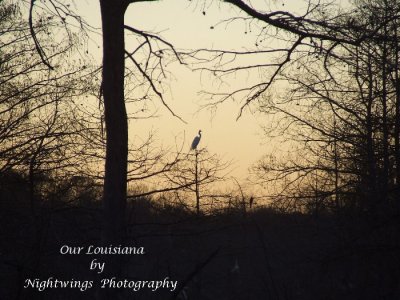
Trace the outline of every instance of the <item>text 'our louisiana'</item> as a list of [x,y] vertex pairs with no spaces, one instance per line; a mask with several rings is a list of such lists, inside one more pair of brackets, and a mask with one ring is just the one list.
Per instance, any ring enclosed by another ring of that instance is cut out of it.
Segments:
[[75,246],[63,245],[60,249],[60,253],[63,255],[76,255],[80,254],[93,255],[141,255],[145,254],[144,247],[122,246],[121,245],[115,246],[111,245],[109,246],[96,246],[92,245],[86,246]]

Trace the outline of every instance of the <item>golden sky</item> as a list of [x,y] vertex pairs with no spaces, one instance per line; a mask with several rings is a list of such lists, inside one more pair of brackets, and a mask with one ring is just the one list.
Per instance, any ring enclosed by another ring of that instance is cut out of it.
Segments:
[[[278,145],[274,145],[263,137],[260,125],[268,121],[268,117],[255,114],[248,111],[238,120],[236,120],[240,107],[240,103],[229,101],[219,106],[217,112],[213,115],[207,110],[199,111],[200,105],[206,103],[207,97],[199,95],[200,90],[215,91],[234,89],[237,85],[251,83],[259,74],[251,73],[234,77],[227,78],[226,82],[221,86],[206,73],[194,72],[175,64],[169,70],[173,76],[164,96],[167,102],[174,111],[188,123],[186,124],[175,118],[166,110],[158,100],[154,100],[154,106],[159,108],[158,113],[158,118],[130,122],[130,136],[146,136],[149,131],[153,129],[158,133],[159,143],[167,146],[175,144],[175,137],[186,137],[186,146],[188,150],[192,140],[200,128],[203,133],[200,147],[205,147],[212,153],[216,153],[225,159],[234,161],[234,170],[232,174],[243,180],[247,175],[247,169],[265,153]],[[162,0],[153,2],[143,2],[130,5],[125,17],[125,23],[138,29],[161,34],[163,38],[175,45],[175,47],[188,49],[205,48],[235,50],[243,50],[254,49],[257,38],[251,27],[248,23],[239,20],[228,24],[219,22],[239,15],[237,10],[228,4],[217,1]],[[90,24],[100,28],[99,1],[87,0],[79,3],[77,9]],[[305,2],[296,0],[283,0],[266,1],[260,0],[251,2],[258,7],[276,7],[281,9],[300,10],[305,7]],[[101,37],[94,35],[89,47],[90,52],[100,60],[102,50],[97,47],[101,44]],[[128,50],[130,45],[126,45]]]

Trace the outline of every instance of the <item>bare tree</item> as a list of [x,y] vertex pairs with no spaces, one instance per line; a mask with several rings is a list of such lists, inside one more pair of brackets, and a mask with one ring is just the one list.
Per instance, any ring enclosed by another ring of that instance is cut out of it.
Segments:
[[[40,58],[36,58],[36,52],[34,44],[31,39],[29,25],[26,19],[16,17],[21,15],[23,8],[13,4],[2,4],[2,9],[11,11],[10,17],[2,19],[1,38],[3,42],[1,46],[0,86],[0,114],[1,118],[0,137],[1,142],[0,153],[0,173],[12,169],[28,173],[32,181],[36,172],[51,172],[62,169],[66,172],[68,167],[72,167],[77,161],[76,153],[81,149],[76,138],[84,129],[73,123],[73,117],[79,105],[77,99],[87,91],[86,80],[91,72],[84,64],[75,64],[70,61],[68,66],[62,62],[67,61],[71,50],[69,43],[59,43],[57,48],[53,45],[58,41],[42,39],[42,44],[53,61],[59,65],[59,71],[50,72],[42,66]],[[46,20],[41,19],[33,25],[38,35],[47,32],[54,25],[52,19]]]
[[[156,56],[156,64],[161,61],[163,50],[153,50],[152,41],[156,40],[170,50],[179,58],[172,45],[158,37],[136,29],[124,24],[124,14],[128,5],[140,1],[118,1],[100,0],[102,20],[103,42],[103,66],[102,93],[104,101],[105,124],[106,130],[106,157],[103,201],[104,205],[104,219],[103,240],[106,244],[123,242],[126,222],[125,218],[128,146],[127,116],[125,107],[124,90],[125,54],[146,80],[150,88],[158,97],[165,106],[166,104],[161,93],[156,86],[153,69],[149,67],[149,60],[145,61],[145,68],[141,67],[134,55],[137,50],[148,46],[148,59]],[[142,37],[144,41],[133,51],[125,50],[124,42],[125,38],[125,30]]]
[[334,204],[337,209],[344,207],[374,213],[388,206],[394,208],[397,188],[396,173],[396,145],[397,127],[396,102],[396,85],[397,63],[393,63],[397,52],[396,26],[392,25],[398,12],[394,3],[389,11],[388,3],[378,1],[361,5],[361,13],[354,15],[354,22],[367,19],[370,31],[376,31],[378,35],[367,38],[359,45],[343,45],[330,53],[330,57],[310,57],[306,55],[296,61],[296,68],[288,69],[284,76],[295,86],[281,99],[265,98],[260,109],[269,114],[275,114],[279,122],[278,127],[292,145],[291,158],[285,157],[283,162],[273,162],[266,160],[259,165],[258,171],[268,180],[279,180],[282,184],[281,191],[287,199],[315,201],[314,209],[321,204],[326,204],[332,208]]
[[177,187],[177,189],[172,189],[176,192],[170,195],[178,200],[178,204],[190,207],[193,205],[198,216],[201,211],[202,206],[204,211],[208,211],[207,206],[214,206],[213,202],[220,198],[224,199],[227,196],[217,191],[222,182],[228,181],[229,168],[232,162],[223,161],[217,154],[211,154],[205,149],[201,149],[190,153],[173,166],[170,172],[163,174],[167,184],[170,188]]
[[[356,35],[348,25],[352,20],[352,9],[345,9],[332,3],[306,1],[303,11],[294,13],[273,3],[268,4],[254,3],[239,0],[223,1],[238,8],[238,16],[223,20],[210,28],[211,30],[223,25],[229,26],[232,22],[242,22],[245,28],[244,34],[251,34],[254,38],[254,45],[243,45],[247,50],[217,49],[198,49],[187,53],[196,70],[209,72],[213,80],[227,81],[241,74],[247,74],[256,73],[260,74],[259,78],[244,83],[240,82],[232,89],[213,91],[202,91],[210,101],[203,106],[214,108],[219,104],[230,99],[240,101],[241,105],[238,118],[242,115],[244,109],[264,95],[275,86],[279,86],[279,82],[285,80],[281,76],[282,72],[291,66],[298,55],[304,53],[311,55],[323,55],[327,57],[337,47],[341,45],[357,45],[375,32],[371,30],[366,30],[362,33]],[[357,24],[357,30],[364,28],[361,24]]]

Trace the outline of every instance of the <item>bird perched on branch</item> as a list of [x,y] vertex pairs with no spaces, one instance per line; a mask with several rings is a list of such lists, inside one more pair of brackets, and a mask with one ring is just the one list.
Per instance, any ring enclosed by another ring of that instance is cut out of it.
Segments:
[[196,150],[201,138],[201,132],[203,131],[199,130],[198,134],[194,139],[191,145],[191,149],[190,147],[191,150]]

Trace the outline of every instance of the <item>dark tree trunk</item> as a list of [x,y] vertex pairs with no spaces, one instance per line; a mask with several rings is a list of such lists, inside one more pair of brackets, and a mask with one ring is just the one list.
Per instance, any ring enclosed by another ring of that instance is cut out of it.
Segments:
[[196,203],[196,212],[198,217],[200,214],[200,201],[199,186],[198,169],[198,155],[199,153],[196,149],[195,152],[195,185]]
[[375,201],[377,196],[376,183],[376,163],[375,154],[374,147],[375,149],[374,137],[373,133],[374,133],[373,115],[372,108],[374,103],[373,86],[373,75],[372,66],[371,55],[368,51],[368,62],[367,66],[368,76],[368,85],[367,108],[366,122],[367,136],[367,153],[368,175],[368,192],[367,196],[369,209],[371,204]]
[[[126,206],[128,137],[127,117],[124,98],[124,15],[126,8],[125,1],[104,0],[100,0],[102,21],[103,43],[103,68],[102,89],[104,102],[106,134],[106,150],[105,175],[103,197],[103,214],[102,243],[107,246],[123,244],[126,233],[126,214],[125,210]],[[121,258],[117,255],[110,255],[106,259],[105,272],[116,276],[121,275]]]
[[[387,199],[388,195],[389,179],[389,170],[390,164],[389,159],[389,139],[388,114],[387,79],[387,54],[388,56],[387,41],[385,40],[383,41],[382,58],[382,103],[383,109],[382,113],[383,141],[382,140],[383,148],[383,166],[382,187],[381,200],[386,204]],[[385,39],[387,36],[387,26],[385,23],[384,28],[384,33]]]
[[398,209],[400,206],[399,202],[400,196],[400,85],[399,62],[399,52],[400,52],[398,40],[398,34],[397,36],[398,29],[397,20],[394,21],[395,45],[395,90],[396,94],[395,107],[395,126],[394,130],[395,148],[395,163],[396,167],[395,180],[396,184],[395,185],[395,189],[396,193],[395,194],[394,199],[397,199],[396,208]]

